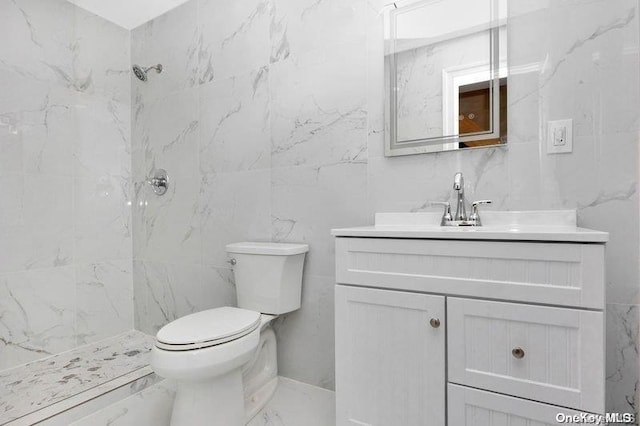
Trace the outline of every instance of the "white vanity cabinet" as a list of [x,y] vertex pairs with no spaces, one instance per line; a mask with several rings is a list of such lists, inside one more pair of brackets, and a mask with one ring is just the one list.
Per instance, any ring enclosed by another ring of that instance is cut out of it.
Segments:
[[518,235],[482,232],[464,234],[419,232],[407,239],[408,231],[395,238],[392,230],[377,231],[375,227],[333,230],[336,240],[336,405],[338,425],[357,425],[498,426],[510,424],[556,425],[556,414],[604,413],[604,250],[607,234],[595,231],[589,236],[578,231],[573,238],[569,229],[562,238],[540,232],[538,236],[529,234],[527,240],[517,240]]

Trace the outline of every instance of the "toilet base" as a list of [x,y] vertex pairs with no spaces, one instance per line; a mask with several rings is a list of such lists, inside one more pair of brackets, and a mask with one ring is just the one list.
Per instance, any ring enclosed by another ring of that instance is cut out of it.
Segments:
[[274,394],[278,384],[276,335],[271,325],[271,321],[276,317],[263,314],[262,319],[263,323],[261,328],[259,344],[252,359],[243,368],[243,375],[246,421],[247,423],[264,407]]
[[222,376],[218,376],[211,380],[191,382],[183,384],[178,383],[178,390],[174,404],[171,419],[171,426],[209,426],[213,425],[240,426],[245,425],[245,414],[243,385],[241,368],[237,368]]
[[245,422],[248,423],[263,409],[267,402],[271,399],[279,384],[278,377],[274,377],[251,395],[249,397],[245,396]]

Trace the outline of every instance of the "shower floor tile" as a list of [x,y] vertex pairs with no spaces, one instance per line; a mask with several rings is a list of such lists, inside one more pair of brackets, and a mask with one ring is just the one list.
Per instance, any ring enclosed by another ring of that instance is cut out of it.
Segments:
[[[0,426],[15,420],[15,424],[30,424],[48,417],[58,411],[63,411],[80,404],[86,400],[95,398],[101,394],[125,385],[151,373],[149,366],[149,355],[155,338],[137,331],[130,331],[123,334],[11,369],[0,372]],[[51,410],[54,405],[59,408]]]

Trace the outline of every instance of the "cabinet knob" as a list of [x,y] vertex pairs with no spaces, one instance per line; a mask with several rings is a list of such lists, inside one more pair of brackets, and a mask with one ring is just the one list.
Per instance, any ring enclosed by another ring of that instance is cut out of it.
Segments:
[[441,323],[439,319],[437,318],[433,318],[430,320],[430,324],[433,328],[437,328],[439,327]]
[[521,359],[525,356],[525,352],[522,348],[518,347],[517,347],[513,349],[512,350],[512,355],[517,359]]

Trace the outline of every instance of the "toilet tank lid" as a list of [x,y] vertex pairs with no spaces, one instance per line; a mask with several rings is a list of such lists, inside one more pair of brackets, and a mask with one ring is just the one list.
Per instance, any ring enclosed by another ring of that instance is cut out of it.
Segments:
[[306,244],[288,243],[260,242],[240,242],[238,243],[228,244],[225,250],[229,253],[251,254],[272,255],[294,255],[308,252],[310,247]]

